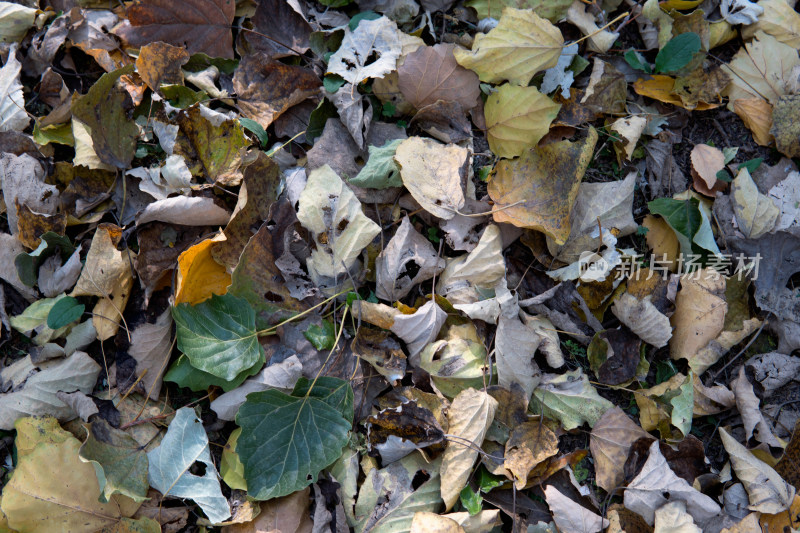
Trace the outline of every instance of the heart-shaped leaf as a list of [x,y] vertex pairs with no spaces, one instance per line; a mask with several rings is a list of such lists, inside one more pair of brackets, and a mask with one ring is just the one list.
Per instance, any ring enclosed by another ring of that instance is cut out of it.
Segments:
[[216,295],[196,305],[180,304],[172,309],[177,328],[177,346],[187,356],[194,367],[228,381],[232,380],[243,371],[263,362],[265,358],[263,349],[258,341],[255,325],[255,313],[246,300],[228,294],[221,296]]
[[247,400],[239,409],[236,420],[242,431],[235,448],[243,465],[249,496],[259,501],[284,496],[301,489],[316,481],[319,472],[338,458],[347,442],[353,419],[353,392],[348,382],[333,377],[322,377],[312,384],[306,379],[299,380],[290,396],[275,389],[248,394]]

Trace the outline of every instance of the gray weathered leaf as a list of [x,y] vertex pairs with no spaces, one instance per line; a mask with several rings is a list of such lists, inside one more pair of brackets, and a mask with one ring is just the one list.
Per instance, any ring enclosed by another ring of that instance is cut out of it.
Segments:
[[[148,453],[149,467],[148,480],[152,487],[158,490],[165,496],[191,499],[197,503],[212,523],[221,522],[231,516],[227,500],[222,494],[218,475],[210,453],[208,438],[202,423],[193,409],[185,407],[178,410],[159,446]],[[201,476],[190,473],[189,469],[197,460],[205,465],[205,473]]]

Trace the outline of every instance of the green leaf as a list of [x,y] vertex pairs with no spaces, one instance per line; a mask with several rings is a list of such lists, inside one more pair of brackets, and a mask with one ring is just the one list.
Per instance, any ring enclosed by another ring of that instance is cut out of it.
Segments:
[[175,363],[174,362],[164,376],[164,380],[176,383],[181,387],[185,387],[195,391],[206,391],[212,386],[221,387],[223,391],[227,392],[236,388],[240,385],[249,377],[258,373],[265,363],[265,358],[261,359],[252,367],[243,371],[231,380],[225,380],[211,374],[198,369],[194,367],[185,355],[181,355]]
[[376,20],[382,16],[377,13],[368,9],[368,11],[361,12],[353,16],[350,20],[348,26],[351,31],[355,31],[359,23],[363,20]]
[[759,157],[747,161],[743,163],[738,166],[737,170],[741,170],[743,168],[747,169],[751,174],[758,168],[763,161],[763,158]]
[[37,283],[39,267],[44,260],[56,253],[60,253],[62,260],[67,260],[75,249],[68,237],[62,236],[54,232],[49,231],[41,235],[41,244],[32,252],[19,254],[15,259],[15,264],[19,277],[24,284],[32,287]]
[[625,52],[624,57],[625,60],[633,69],[642,71],[649,74],[652,72],[650,65],[642,55],[642,54],[637,51],[633,49],[629,49],[629,50]]
[[662,216],[667,223],[675,232],[681,247],[682,254],[692,254],[692,240],[702,224],[702,216],[699,209],[699,201],[694,198],[687,200],[678,200],[670,198],[659,198],[648,203],[648,207],[651,213]]
[[655,60],[655,71],[658,73],[669,73],[677,71],[687,65],[701,48],[701,39],[695,32],[686,32],[678,35],[669,41],[659,52]]
[[249,496],[258,500],[265,500],[290,494],[315,482],[320,471],[334,462],[341,454],[348,440],[353,418],[353,393],[348,382],[330,377],[321,377],[317,381],[309,393],[307,380],[298,383],[290,396],[275,389],[249,394],[237,413],[236,422],[243,429],[237,443],[236,450],[243,465]]
[[716,178],[727,183],[731,183],[732,180],[727,170],[723,169],[720,169],[716,174]]
[[369,146],[369,157],[366,164],[355,177],[347,180],[352,184],[365,188],[385,189],[391,187],[399,187],[403,185],[398,166],[394,159],[397,147],[404,139],[395,139],[387,142],[383,147]]
[[91,87],[87,93],[76,100],[71,106],[73,115],[90,129],[94,149],[102,162],[121,169],[129,168],[136,149],[136,140],[139,134],[139,128],[130,116],[133,110],[133,104],[127,92],[115,86],[116,82],[121,76],[133,73],[135,66],[131,64],[116,70],[105,74]]
[[543,378],[541,384],[534,391],[529,407],[532,412],[560,421],[566,431],[574,429],[587,422],[591,428],[613,404],[600,396],[580,369],[560,374],[546,374]]
[[261,125],[257,122],[251,119],[240,117],[238,120],[243,128],[249,131],[255,135],[259,140],[261,146],[264,147],[268,144],[268,137],[267,133]]
[[678,389],[679,393],[668,400],[672,406],[671,418],[671,422],[675,427],[679,429],[684,436],[688,435],[691,429],[693,416],[694,396],[694,392],[693,377],[691,371]]
[[64,327],[78,320],[82,315],[85,309],[85,305],[80,303],[75,297],[66,296],[55,303],[48,313],[46,323],[48,327],[54,330]]
[[264,358],[264,352],[259,342],[255,326],[255,313],[246,300],[227,294],[222,296],[216,295],[196,305],[180,304],[171,310],[177,326],[177,343],[179,350],[187,356],[194,367],[228,381],[232,380],[243,371],[251,368]]
[[313,323],[303,334],[305,338],[310,341],[317,350],[330,350],[335,344],[336,333],[334,324],[327,320],[322,320],[322,326]]
[[309,143],[313,143],[318,137],[322,135],[327,119],[339,116],[335,105],[328,100],[323,98],[319,105],[311,113],[309,117],[309,122],[306,131],[306,139]]
[[[165,496],[194,499],[212,523],[219,523],[231,516],[227,499],[223,496],[215,466],[211,459],[208,437],[201,421],[192,408],[185,407],[178,410],[159,446],[147,454],[149,462],[149,483]],[[203,463],[206,472],[201,476],[188,471],[197,462]]]
[[323,79],[323,85],[326,91],[330,93],[334,93],[337,91],[345,84],[346,80],[340,76],[336,74],[327,74]]
[[342,7],[348,5],[352,0],[320,0],[320,3],[326,6],[334,8]]
[[479,486],[479,490],[483,493],[488,493],[493,489],[502,485],[509,480],[505,478],[491,474],[483,465],[481,465],[478,472],[477,481]]
[[148,459],[143,447],[131,436],[125,432],[111,426],[100,417],[89,425],[89,434],[86,441],[80,448],[79,455],[82,460],[92,463],[99,481],[101,493],[100,501],[106,503],[113,494],[118,493],[129,497],[139,502],[144,501],[149,487],[148,478]]
[[477,515],[482,509],[483,498],[478,493],[473,491],[470,486],[465,486],[460,493],[460,501],[464,508],[468,511],[470,515]]

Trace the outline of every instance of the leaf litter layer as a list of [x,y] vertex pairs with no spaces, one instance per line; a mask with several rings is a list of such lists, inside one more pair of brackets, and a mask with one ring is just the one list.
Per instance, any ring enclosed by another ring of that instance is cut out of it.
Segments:
[[800,318],[796,286],[800,228],[798,101],[800,13],[786,0],[734,0],[582,3],[557,0],[320,0],[72,2],[29,0],[0,3],[0,417],[4,441],[0,531],[356,531],[563,531],[782,531],[798,529]]

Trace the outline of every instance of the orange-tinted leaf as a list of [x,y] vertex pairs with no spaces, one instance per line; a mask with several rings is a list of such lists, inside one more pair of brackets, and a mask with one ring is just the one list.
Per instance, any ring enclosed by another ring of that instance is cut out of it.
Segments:
[[[639,79],[634,84],[634,89],[637,94],[655,99],[662,102],[684,107],[683,101],[678,94],[674,93],[675,79],[669,76],[663,75],[655,75],[649,80]],[[720,103],[716,103],[698,102],[694,110],[702,111],[719,107]]]
[[177,284],[175,290],[175,305],[182,303],[196,304],[209,298],[214,294],[225,295],[231,282],[231,277],[223,265],[216,262],[213,258],[211,252],[214,246],[226,238],[221,234],[211,239],[207,239],[191,247],[178,257],[178,267]]
[[757,98],[738,99],[733,102],[734,111],[751,131],[754,139],[756,143],[762,146],[766,146],[770,145],[773,139],[772,135],[770,131],[772,127],[772,105],[762,98]]

